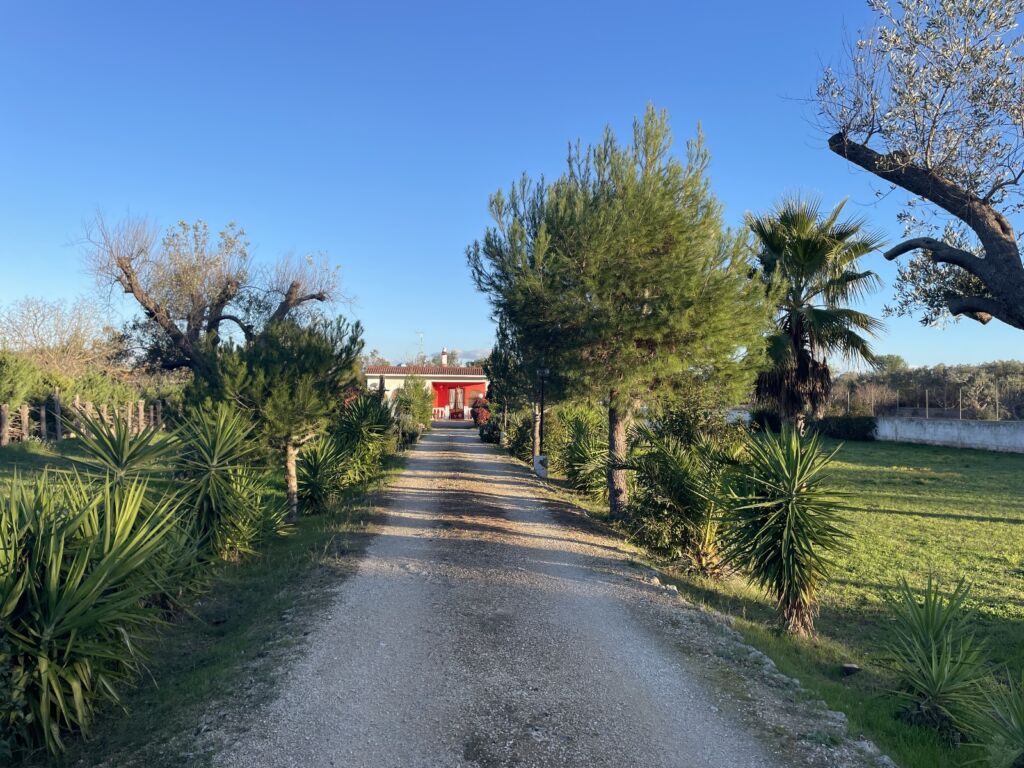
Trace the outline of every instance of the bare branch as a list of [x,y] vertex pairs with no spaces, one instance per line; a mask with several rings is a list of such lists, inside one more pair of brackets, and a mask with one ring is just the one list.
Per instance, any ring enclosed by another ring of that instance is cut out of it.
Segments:
[[950,296],[947,303],[950,313],[955,316],[964,315],[984,325],[988,323],[995,317],[1005,317],[1005,307],[995,299],[990,297],[978,296],[962,297]]
[[934,262],[953,264],[979,276],[984,272],[984,260],[971,253],[930,237],[919,237],[906,240],[883,253],[884,258],[891,261],[902,255],[918,250],[927,251]]

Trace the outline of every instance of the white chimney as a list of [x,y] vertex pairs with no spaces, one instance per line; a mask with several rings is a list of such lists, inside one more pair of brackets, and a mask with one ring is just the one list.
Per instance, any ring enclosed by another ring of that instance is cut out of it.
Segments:
[[441,354],[441,366],[448,366],[448,352],[446,348],[443,348]]

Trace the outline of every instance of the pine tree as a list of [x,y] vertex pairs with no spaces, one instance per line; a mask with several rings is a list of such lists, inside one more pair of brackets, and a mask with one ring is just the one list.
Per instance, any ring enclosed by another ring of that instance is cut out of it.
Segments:
[[520,181],[507,197],[498,192],[491,200],[496,224],[468,254],[477,285],[490,296],[493,305],[514,327],[518,337],[544,352],[548,367],[562,379],[567,392],[607,402],[609,439],[608,483],[611,513],[620,516],[627,501],[624,463],[627,427],[645,401],[684,375],[750,382],[762,356],[769,311],[763,290],[750,278],[749,245],[723,228],[720,204],[711,193],[706,173],[708,154],[700,137],[688,143],[686,164],[670,154],[671,138],[666,115],[649,107],[643,119],[634,121],[633,145],[621,146],[609,129],[597,146],[571,148],[566,173],[553,183]]

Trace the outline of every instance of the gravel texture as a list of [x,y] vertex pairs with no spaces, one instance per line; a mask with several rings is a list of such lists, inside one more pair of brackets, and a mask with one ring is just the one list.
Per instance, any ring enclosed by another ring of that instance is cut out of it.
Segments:
[[434,429],[409,456],[406,468],[382,499],[374,538],[351,576],[337,583],[331,605],[282,671],[277,697],[253,711],[235,712],[207,735],[217,767],[335,766],[348,768],[505,767],[676,767],[891,766],[872,744],[848,737],[844,717],[807,698],[796,681],[779,674],[765,656],[745,645],[724,620],[692,607],[631,559],[630,548],[554,497],[522,465],[479,441],[474,430],[448,426]]

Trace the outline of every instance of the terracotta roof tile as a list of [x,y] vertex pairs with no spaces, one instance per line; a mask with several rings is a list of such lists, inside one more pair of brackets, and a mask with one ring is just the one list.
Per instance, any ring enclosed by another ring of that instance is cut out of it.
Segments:
[[451,376],[482,377],[486,375],[482,367],[474,366],[409,365],[405,366],[381,365],[371,365],[364,370],[367,376],[392,375]]

